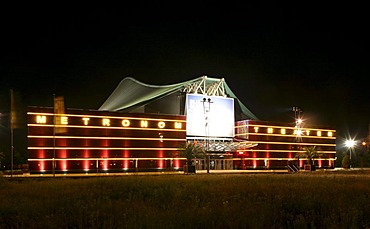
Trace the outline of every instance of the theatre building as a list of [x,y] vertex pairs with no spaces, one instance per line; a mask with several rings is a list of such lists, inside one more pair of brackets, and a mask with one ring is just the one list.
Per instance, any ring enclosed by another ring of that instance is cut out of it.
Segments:
[[198,170],[287,170],[292,163],[303,169],[306,158],[297,159],[295,155],[304,151],[304,147],[315,147],[321,155],[313,161],[318,169],[334,168],[335,156],[335,130],[331,129],[309,127],[298,122],[288,123],[276,123],[259,120],[234,94],[224,80],[204,76],[189,81],[170,85],[148,85],[131,78],[124,78],[111,95],[99,109],[87,110],[64,108],[58,97],[54,107],[28,107],[28,137],[29,169],[31,174],[55,173],[59,174],[74,173],[113,173],[149,171],[182,171],[187,159],[179,156],[179,152],[186,142],[198,145],[206,152],[203,157],[193,159],[194,164]]

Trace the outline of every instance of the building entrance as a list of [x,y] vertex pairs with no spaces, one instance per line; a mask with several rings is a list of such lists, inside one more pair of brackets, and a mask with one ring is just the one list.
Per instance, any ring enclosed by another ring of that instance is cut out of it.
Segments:
[[[233,160],[231,159],[212,159],[211,157],[210,162],[210,170],[232,170],[233,168]],[[196,169],[199,170],[205,170],[207,169],[206,164],[206,159],[196,159],[195,161]]]

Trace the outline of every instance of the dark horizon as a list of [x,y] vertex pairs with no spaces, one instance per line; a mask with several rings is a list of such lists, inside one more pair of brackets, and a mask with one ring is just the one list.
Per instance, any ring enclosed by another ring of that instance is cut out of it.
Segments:
[[335,12],[330,6],[304,6],[306,7],[277,5],[249,7],[241,6],[232,10],[210,11],[203,18],[194,12],[195,17],[176,13],[160,14],[144,11],[140,8],[117,9],[104,7],[97,9],[66,9],[60,8],[48,11],[23,9],[11,10],[0,17],[9,23],[3,25],[5,37],[0,82],[0,113],[9,112],[9,88],[21,93],[24,106],[53,106],[53,94],[64,96],[67,108],[98,109],[123,78],[129,76],[148,84],[163,85],[181,82],[204,75],[217,78],[224,78],[237,97],[261,120],[274,121],[294,121],[293,106],[301,107],[308,126],[323,126],[336,129],[340,138],[356,137],[363,138],[367,136],[370,120],[368,67],[366,68],[365,50],[366,38],[363,29],[365,25],[364,14],[348,6],[345,16]]

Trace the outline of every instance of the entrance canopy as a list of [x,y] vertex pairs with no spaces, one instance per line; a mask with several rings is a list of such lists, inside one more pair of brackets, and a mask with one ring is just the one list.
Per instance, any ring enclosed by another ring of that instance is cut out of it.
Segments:
[[202,141],[192,140],[196,143],[194,144],[201,146],[205,151],[210,152],[236,152],[241,151],[257,146],[258,144],[248,142],[248,141],[237,142],[235,141],[208,141],[200,140]]

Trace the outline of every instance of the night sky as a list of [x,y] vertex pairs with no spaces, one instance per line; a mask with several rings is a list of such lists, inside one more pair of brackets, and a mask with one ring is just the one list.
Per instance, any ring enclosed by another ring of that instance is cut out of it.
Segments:
[[9,112],[9,88],[21,92],[23,106],[53,106],[53,94],[65,96],[66,108],[98,109],[123,78],[130,76],[148,84],[164,85],[176,83],[206,75],[210,77],[223,78],[242,102],[261,120],[293,122],[294,114],[291,107],[297,106],[302,109],[307,126],[336,128],[339,136],[366,137],[369,123],[370,111],[367,28],[364,8],[360,6],[346,7],[315,5],[261,5],[256,6],[236,5],[229,7],[172,6],[165,8],[153,5],[143,5],[139,7],[113,6],[107,7],[99,6],[89,9],[85,7],[47,6],[40,8],[33,5],[3,9],[1,16],[2,43],[0,73],[0,113]]

